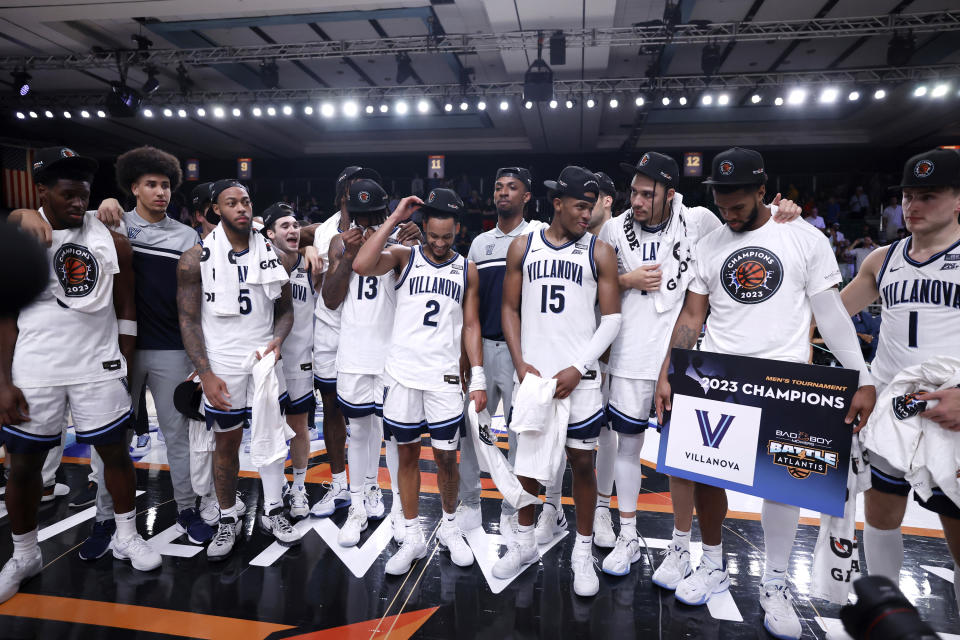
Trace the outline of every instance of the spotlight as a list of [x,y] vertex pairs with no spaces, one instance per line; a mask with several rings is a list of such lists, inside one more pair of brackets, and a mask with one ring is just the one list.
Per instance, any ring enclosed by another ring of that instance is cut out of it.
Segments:
[[234,107],[232,110],[232,115],[235,117],[239,117],[243,114],[240,108]]
[[365,112],[368,114],[373,114],[375,110],[373,106],[374,105],[367,105],[365,108]]
[[[403,100],[400,100],[395,103],[394,108],[395,113],[399,115],[407,115],[409,108],[407,102]],[[462,109],[466,103],[463,103],[461,106]]]
[[177,115],[181,118],[186,118],[187,116],[187,112],[185,109],[181,108],[177,110]]
[[18,119],[22,120],[26,118],[25,114],[23,112],[17,111],[16,114],[17,119]]
[[688,101],[687,100],[686,96],[681,96],[678,100],[678,104],[682,106],[686,106]]
[[259,117],[262,115],[262,111],[260,107],[254,107],[252,110],[252,115],[255,117]]
[[380,113],[387,113],[389,110],[389,106],[384,103],[379,106],[379,109]]
[[752,104],[759,104],[762,100],[762,96],[756,93],[755,93],[751,96],[750,100]]
[[823,89],[819,97],[819,102],[823,104],[831,104],[836,102],[839,93],[838,89],[831,87]]
[[775,106],[781,106],[784,104],[784,100],[782,96],[777,96],[774,101]]
[[44,115],[48,118],[53,118],[54,116],[53,112],[49,110],[45,110],[44,113]]
[[[348,100],[342,104],[342,110],[344,115],[350,118],[356,117],[359,113],[359,106],[357,102],[353,100]],[[331,116],[333,110],[331,104]]]
[[221,107],[218,106],[213,108],[213,114],[215,118],[221,119],[225,117],[225,110]]
[[198,107],[196,110],[196,115],[201,118],[206,116],[206,110],[202,107]]
[[304,106],[304,114],[308,116],[313,115],[314,111],[314,109],[312,105],[308,105]]
[[260,74],[261,80],[264,86],[269,89],[275,89],[279,87],[279,71],[276,62],[263,60],[260,65]]
[[708,106],[712,105],[713,101],[713,96],[709,94],[704,94],[701,99],[701,103],[706,106]]
[[587,109],[591,109],[595,107],[596,103],[595,99],[593,97],[589,97],[586,102]]
[[469,106],[467,102],[466,101],[462,101],[459,106],[461,111],[465,111],[468,110]]
[[[142,112],[144,116],[151,119],[154,115],[153,111],[149,108],[145,108]],[[89,113],[85,111],[81,112],[82,117],[89,117]]]
[[935,86],[930,94],[932,98],[939,98],[944,96],[948,93],[949,89],[949,85],[945,83],[942,83]]
[[876,100],[883,100],[886,96],[886,92],[885,90],[881,88],[882,89],[878,89],[874,92],[873,97]]
[[928,90],[925,85],[920,85],[914,90],[913,95],[915,97],[922,97],[926,95]]
[[671,101],[669,97],[667,96],[663,96],[661,100],[661,104],[666,107],[670,105]]
[[142,101],[142,97],[140,93],[120,82],[111,83],[110,90],[106,98],[106,106],[108,111],[113,115],[119,117],[132,117],[139,111]]
[[477,109],[480,111],[485,111],[486,107],[486,105],[485,101],[481,100],[477,102]]
[[499,106],[500,110],[503,111],[507,111],[509,108],[509,102],[505,99],[500,101]]
[[28,95],[31,89],[30,83],[31,77],[26,71],[15,71],[10,74],[14,77],[13,87],[15,92],[20,96],[24,96]]
[[102,110],[97,110],[96,115],[100,118],[104,118],[106,117],[106,113]]
[[848,101],[856,101],[860,99],[861,95],[859,91],[856,90],[852,90],[848,95]]
[[68,119],[72,118],[72,114],[68,111],[64,111],[63,113],[63,117],[67,119]]
[[641,107],[645,104],[645,100],[643,96],[639,96],[635,98],[635,106],[640,107]]
[[166,117],[172,117],[173,115],[173,111],[169,108],[164,108],[162,112],[163,116]]
[[[81,110],[80,114],[82,118],[88,118],[91,116],[90,115],[89,111],[85,110]],[[152,117],[152,113],[151,111],[151,115]],[[18,114],[21,115],[23,114]]]
[[608,105],[611,109],[615,109],[619,107],[619,102],[617,98],[615,97],[611,97],[608,103]]
[[288,105],[283,105],[281,111],[282,109],[282,113],[286,116],[291,116],[293,112],[293,110],[292,106]]
[[325,118],[332,118],[335,114],[335,109],[333,104],[328,102],[323,102],[320,108],[321,115]]
[[556,99],[551,99],[548,104],[548,106],[552,109],[556,109],[558,105],[558,103]]
[[565,107],[568,109],[572,109],[575,105],[575,103],[573,99],[568,98],[565,102]]
[[529,110],[532,109],[533,105],[532,101],[529,101],[529,100],[524,103],[524,107]]
[[727,106],[729,103],[730,98],[728,94],[721,94],[718,98],[718,104],[721,106]]
[[422,99],[417,102],[417,108],[418,112],[423,113],[427,113],[429,109],[429,102],[424,99]]
[[34,119],[38,118],[38,116],[37,112],[33,111],[29,111],[29,116]]
[[276,110],[273,106],[269,106],[266,110],[267,115],[273,117],[271,116],[276,116]]
[[798,88],[794,88],[789,92],[787,100],[790,105],[800,105],[804,103],[806,99],[807,94],[806,90]]
[[159,89],[160,83],[157,77],[157,68],[152,65],[148,65],[144,69],[148,76],[146,80],[142,86],[141,90],[144,95],[151,95]]

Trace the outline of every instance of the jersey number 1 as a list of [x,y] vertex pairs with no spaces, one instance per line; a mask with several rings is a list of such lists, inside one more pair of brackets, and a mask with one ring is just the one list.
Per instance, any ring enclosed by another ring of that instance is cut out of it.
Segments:
[[912,348],[918,348],[918,312],[913,311],[909,313],[908,328],[908,346]]

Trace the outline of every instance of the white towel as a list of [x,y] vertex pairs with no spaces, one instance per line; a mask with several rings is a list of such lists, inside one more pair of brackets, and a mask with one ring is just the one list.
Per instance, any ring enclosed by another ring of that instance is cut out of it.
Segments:
[[513,401],[510,427],[517,435],[517,455],[515,459],[514,469],[517,476],[533,478],[544,484],[552,482],[558,468],[564,461],[566,430],[569,419],[570,398],[556,399],[552,397],[556,387],[556,379],[543,379],[528,373],[521,384]]
[[[233,316],[240,315],[240,283],[237,277],[224,277],[216,278],[216,274],[233,274],[236,265],[231,262],[232,247],[221,223],[204,239],[203,247],[209,250],[209,257],[201,263],[201,274],[205,287],[214,293],[213,313],[220,316]],[[249,246],[250,256],[245,284],[260,285],[269,299],[274,300],[280,296],[282,285],[289,282],[289,276],[280,259],[262,234],[251,231]]]
[[[287,442],[296,434],[287,424],[282,413],[279,402],[280,392],[280,382],[277,373],[275,353],[271,352],[257,361],[256,354],[252,354],[244,361],[244,369],[252,373],[254,380],[254,396],[251,404],[250,445],[251,463],[257,467],[266,466],[278,460],[285,459],[288,451]],[[265,352],[265,346],[257,350],[257,354]]]
[[553,399],[556,389],[556,379],[552,378],[545,379],[532,374],[527,374],[520,385],[513,402],[509,428],[517,434],[527,431],[539,432],[543,430],[552,416],[553,408]]
[[[60,303],[72,310],[87,313],[95,313],[113,303],[113,276],[120,272],[115,244],[109,229],[96,218],[96,212],[87,212],[80,227],[52,231],[52,243],[48,251],[53,257],[51,265],[52,273],[49,284],[51,292]],[[47,221],[42,208],[38,212]]]
[[496,440],[490,429],[492,421],[486,409],[478,414],[474,403],[471,399],[468,405],[467,418],[480,470],[489,473],[494,483],[507,502],[516,509],[539,502],[538,497],[526,492],[515,475],[508,461],[495,444]]

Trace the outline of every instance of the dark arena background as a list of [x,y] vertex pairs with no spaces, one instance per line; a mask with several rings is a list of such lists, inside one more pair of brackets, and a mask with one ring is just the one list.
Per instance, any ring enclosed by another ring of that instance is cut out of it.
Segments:
[[[955,0],[518,0],[8,0],[0,4],[1,213],[40,206],[30,169],[38,149],[63,145],[99,161],[88,208],[115,197],[127,211],[135,203],[116,186],[116,156],[141,145],[153,145],[179,158],[185,181],[173,194],[166,215],[194,226],[190,191],[201,182],[234,177],[248,186],[256,216],[273,202],[286,201],[311,224],[335,214],[335,182],[343,167],[356,165],[379,170],[392,209],[402,197],[436,187],[454,188],[466,204],[454,249],[465,255],[473,238],[497,224],[493,185],[500,167],[529,167],[534,181],[526,218],[550,222],[554,207],[543,184],[571,164],[605,172],[616,182],[615,214],[630,208],[630,177],[617,166],[652,150],[671,155],[681,167],[677,190],[687,205],[715,206],[704,180],[716,153],[733,146],[757,149],[766,162],[767,194],[788,196],[829,238],[847,284],[859,269],[865,238],[882,245],[898,238],[898,185],[905,159],[933,147],[960,148],[960,4]],[[645,552],[626,577],[598,572],[607,549],[593,548],[601,587],[592,599],[574,595],[570,561],[576,530],[569,468],[561,497],[569,530],[540,548],[541,560],[512,580],[496,579],[491,570],[501,551],[500,494],[487,473],[482,475],[482,526],[466,535],[477,562],[458,568],[437,543],[442,504],[432,448],[422,447],[420,515],[429,553],[402,576],[385,575],[384,565],[397,548],[387,520],[371,520],[357,547],[343,548],[336,539],[348,512],[298,521],[302,544],[287,548],[273,541],[257,524],[263,501],[256,467],[241,447],[239,489],[246,509],[236,550],[225,562],[213,563],[176,528],[177,510],[154,402],[148,393],[138,406],[150,440],[135,453],[137,528],[163,559],[159,570],[139,572],[109,554],[91,563],[76,555],[94,520],[95,506],[68,504],[88,486],[90,450],[69,427],[53,493],[38,511],[43,570],[0,606],[0,638],[314,638],[718,638],[767,638],[757,594],[764,565],[761,499],[731,491],[723,538],[731,588],[702,607],[687,607],[650,581],[674,530],[668,478],[655,470],[660,436],[652,427],[646,433],[637,526]],[[939,518],[910,500],[904,522],[903,593],[941,638],[960,638],[952,561]],[[820,514],[803,510],[789,571],[803,638],[841,637],[840,606],[809,596]],[[331,475],[318,392],[306,484],[311,505],[330,487]],[[14,552],[7,509],[0,501],[0,563]],[[503,406],[490,408],[498,447],[508,449]],[[836,364],[821,338],[811,339],[814,364]],[[857,325],[868,362],[876,350],[874,329]],[[388,511],[393,497],[383,458],[378,478]],[[855,552],[862,555],[863,504],[860,497]],[[696,567],[701,542],[695,517],[691,553]]]

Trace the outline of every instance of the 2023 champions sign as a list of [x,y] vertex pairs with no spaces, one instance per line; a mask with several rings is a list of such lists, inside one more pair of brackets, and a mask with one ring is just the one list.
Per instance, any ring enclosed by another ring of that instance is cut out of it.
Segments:
[[859,380],[857,372],[843,369],[678,349],[672,349],[670,376],[673,396],[671,414],[662,431],[657,468],[660,472],[838,516],[843,516],[851,442],[852,427],[843,422]]

